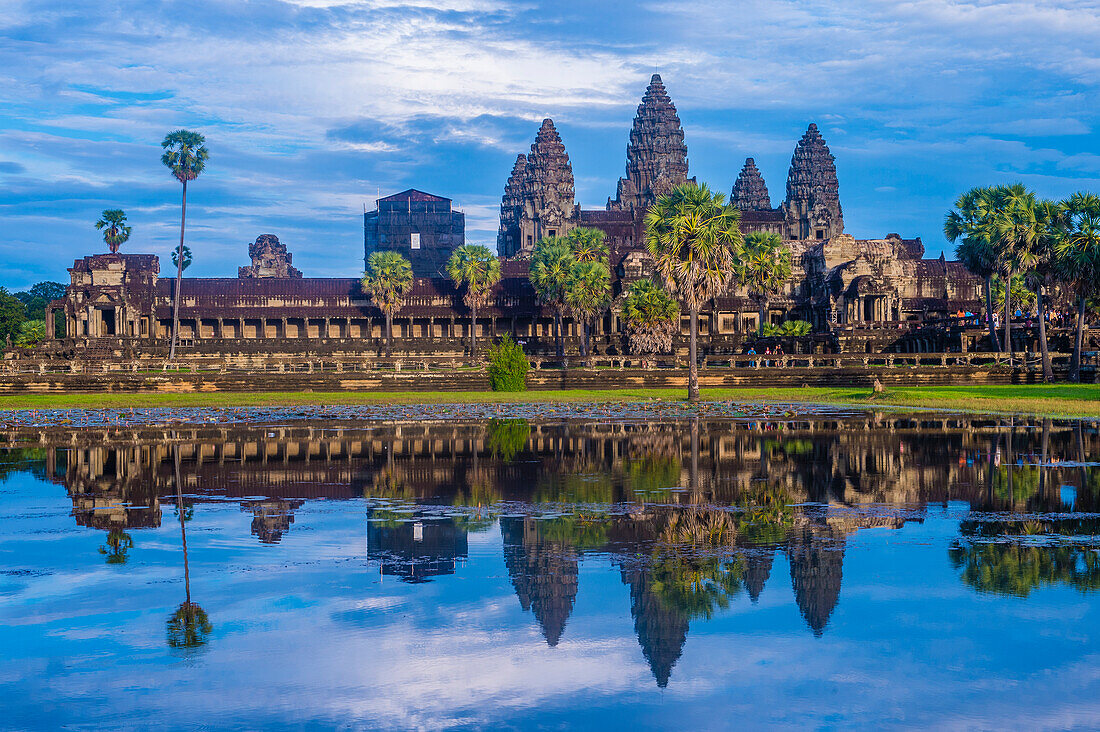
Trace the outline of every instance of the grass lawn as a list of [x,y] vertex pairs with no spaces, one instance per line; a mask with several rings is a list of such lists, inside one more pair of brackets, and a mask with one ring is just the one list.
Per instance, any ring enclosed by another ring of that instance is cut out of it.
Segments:
[[[519,393],[471,392],[402,392],[380,393],[350,392],[322,393],[261,392],[245,393],[45,394],[0,395],[0,409],[41,409],[175,407],[212,407],[440,403],[586,402],[665,400],[685,400],[686,389],[624,389],[605,390],[532,391]],[[880,408],[901,407],[927,408],[986,413],[1015,413],[1041,416],[1100,417],[1100,385],[1040,385],[998,386],[940,386],[890,388],[885,394],[874,396],[869,388],[776,388],[702,389],[702,398],[709,401],[796,402]]]

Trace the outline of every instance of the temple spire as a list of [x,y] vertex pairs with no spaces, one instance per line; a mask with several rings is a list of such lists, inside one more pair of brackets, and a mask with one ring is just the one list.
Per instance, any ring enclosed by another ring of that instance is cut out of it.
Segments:
[[772,210],[771,201],[766,185],[755,163],[754,159],[750,157],[746,160],[734,185],[731,194],[730,201],[743,211],[755,211]]
[[548,118],[543,120],[529,154],[518,157],[506,187],[502,200],[500,228],[498,234],[498,251],[504,257],[530,252],[537,241],[547,236],[562,235],[575,225],[576,211],[574,178],[570,160],[560,136],[552,120]]
[[788,230],[788,237],[792,239],[825,239],[843,233],[843,220],[839,197],[839,187],[834,158],[815,124],[811,123],[797,145],[793,155],[787,181],[786,198],[783,207]]
[[616,198],[608,201],[607,209],[644,212],[662,195],[666,194],[674,187],[687,181],[688,163],[684,134],[676,109],[667,92],[660,75],[654,73],[646,90],[634,120],[627,151],[626,177],[619,180]]

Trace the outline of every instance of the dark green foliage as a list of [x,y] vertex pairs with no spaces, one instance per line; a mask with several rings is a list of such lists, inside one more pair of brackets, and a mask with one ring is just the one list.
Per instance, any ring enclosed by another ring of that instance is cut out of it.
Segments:
[[809,322],[800,320],[788,320],[778,326],[768,323],[764,324],[762,331],[763,336],[795,337],[799,337],[807,335],[812,331],[812,326]]
[[17,346],[28,348],[35,346],[47,337],[46,324],[44,320],[39,319],[37,320],[26,320],[21,325],[19,333],[14,341]]
[[[183,270],[185,271],[189,267],[192,262],[192,253],[189,246],[185,245],[182,247],[183,255]],[[175,268],[179,268],[179,253],[178,248],[173,248],[171,255],[172,266]]]
[[167,641],[169,646],[174,649],[190,649],[199,647],[206,644],[213,629],[205,610],[195,603],[184,602],[167,621]]
[[4,288],[0,287],[0,348],[6,337],[10,336],[14,339],[18,334],[22,325],[26,318],[24,304],[15,296],[10,293]]
[[510,392],[526,390],[526,376],[530,366],[521,346],[514,341],[508,334],[501,341],[490,349],[488,370],[491,387],[493,391],[506,391]]
[[488,426],[487,443],[493,454],[506,461],[510,461],[525,448],[530,434],[530,427],[527,419],[491,419]]

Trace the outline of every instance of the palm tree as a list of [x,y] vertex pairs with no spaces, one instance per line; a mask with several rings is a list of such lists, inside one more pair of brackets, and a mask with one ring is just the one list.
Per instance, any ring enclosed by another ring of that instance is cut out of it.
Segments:
[[185,594],[185,602],[181,604],[167,622],[167,638],[169,646],[173,648],[194,648],[205,644],[213,629],[205,610],[191,600],[188,552],[185,527],[186,513],[183,503],[181,473],[181,462],[178,435],[172,433],[176,443],[173,447],[174,468],[177,497],[177,509],[179,515],[184,566]]
[[170,169],[173,175],[182,185],[181,228],[176,279],[173,295],[173,323],[169,358],[169,362],[174,360],[178,336],[180,293],[183,268],[183,253],[186,212],[187,186],[188,181],[195,180],[203,171],[209,156],[204,136],[195,132],[181,129],[167,134],[161,144],[164,151],[161,159],[163,164]]
[[103,211],[100,218],[95,224],[95,228],[102,231],[104,240],[112,254],[117,253],[119,246],[127,241],[131,233],[131,227],[126,224],[127,220],[125,212],[119,209],[109,209]]
[[413,273],[409,260],[396,251],[376,251],[369,256],[366,271],[362,279],[362,287],[385,316],[386,328],[386,357],[392,356],[392,317],[403,307],[405,298],[412,289]]
[[960,196],[955,205],[955,209],[947,214],[944,225],[945,236],[952,243],[958,242],[955,253],[958,260],[973,274],[983,278],[986,307],[986,317],[992,350],[999,351],[1000,347],[994,327],[992,293],[992,278],[997,270],[997,256],[990,237],[989,222],[991,215],[992,192],[990,188],[974,188]]
[[570,231],[566,238],[574,258],[578,262],[607,262],[609,257],[609,248],[606,242],[605,233],[601,230],[588,227],[579,227]]
[[[1016,273],[1028,270],[1034,260],[1033,249],[1043,234],[1043,226],[1038,216],[1039,206],[1035,194],[1029,191],[1020,183],[1007,186],[998,186],[995,190],[996,204],[993,209],[992,226],[992,240],[998,254],[999,268],[1005,282],[1011,283]],[[1005,315],[1005,347],[1011,358],[1014,352],[1011,336],[1012,302],[1012,290],[1009,286],[1005,291],[1004,311]]]
[[582,324],[583,334],[581,353],[582,357],[589,357],[590,337],[595,321],[606,309],[610,301],[610,274],[607,264],[601,261],[582,261],[573,264],[565,294],[565,302],[575,321]]
[[779,234],[768,232],[751,232],[745,239],[744,249],[737,274],[741,284],[747,287],[751,298],[757,302],[759,310],[759,322],[758,335],[763,335],[769,294],[776,292],[790,278],[792,269],[790,250],[783,242]]
[[534,247],[529,272],[529,279],[540,301],[554,309],[554,334],[558,357],[564,357],[564,346],[562,338],[562,317],[565,307],[565,295],[572,267],[575,262],[574,256],[566,240],[559,237],[547,237],[540,240]]
[[476,360],[476,324],[478,307],[485,305],[493,288],[501,280],[501,267],[499,259],[486,247],[478,245],[463,245],[454,251],[446,267],[447,274],[459,289],[465,288],[463,300],[465,305],[471,309],[470,348],[471,358]]
[[[189,246],[183,246],[182,251],[183,261],[182,266],[182,270],[186,270],[192,262],[192,254]],[[179,251],[173,249],[171,257],[173,266],[179,268]]]
[[698,317],[701,306],[718,293],[724,290],[735,272],[743,237],[739,229],[740,213],[737,207],[726,205],[723,193],[711,193],[707,185],[680,184],[650,208],[645,217],[647,246],[655,261],[655,269],[671,292],[675,294],[690,313],[689,368],[689,398],[693,403],[699,399],[697,350],[698,332]]
[[1056,246],[1059,227],[1062,216],[1062,209],[1060,205],[1050,201],[1039,201],[1035,209],[1036,225],[1041,230],[1030,250],[1026,263],[1028,267],[1024,277],[1025,283],[1034,293],[1036,302],[1041,356],[1044,382],[1051,383],[1055,379],[1050,360],[1046,323],[1046,293],[1057,284],[1061,267]]
[[1057,249],[1061,279],[1069,285],[1077,299],[1077,317],[1074,347],[1069,378],[1073,381],[1080,381],[1081,352],[1083,345],[1086,308],[1086,299],[1097,291],[1097,282],[1100,277],[1100,197],[1080,191],[1062,203],[1062,215],[1058,233]]
[[673,338],[679,319],[679,306],[660,285],[649,279],[641,279],[632,284],[625,299],[622,316],[626,326],[631,350],[637,354],[665,353],[671,350]]

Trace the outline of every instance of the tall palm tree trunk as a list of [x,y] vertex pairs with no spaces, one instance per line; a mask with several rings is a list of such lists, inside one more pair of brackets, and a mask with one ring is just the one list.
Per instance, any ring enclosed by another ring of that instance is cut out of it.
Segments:
[[1048,461],[1049,441],[1049,433],[1051,422],[1049,418],[1043,420],[1041,446],[1041,455],[1039,485],[1039,493],[1044,501],[1047,499],[1046,492],[1046,474]]
[[182,498],[182,491],[179,447],[178,442],[174,445],[174,460],[175,480],[177,492],[177,510],[179,515],[184,563],[184,570],[186,601],[188,609],[190,609],[191,601],[189,578],[189,571],[188,552],[186,539],[184,509]]
[[765,323],[767,306],[765,298],[760,298],[758,302],[758,335],[762,337]]
[[699,312],[698,305],[690,309],[689,361],[689,376],[688,380],[689,396],[689,401],[694,403],[699,401],[698,368],[697,349],[698,351],[698,318]]
[[1084,333],[1085,299],[1083,295],[1078,295],[1078,309],[1075,327],[1075,334],[1074,349],[1072,357],[1069,378],[1070,382],[1079,382]]
[[173,322],[169,358],[169,362],[174,362],[178,338],[180,294],[183,266],[183,255],[186,209],[186,180],[183,180],[182,187],[181,228],[179,246],[177,252],[177,271],[173,296]]
[[992,297],[992,275],[986,275],[985,283],[986,317],[990,338],[991,347],[995,353],[1000,351],[1000,344],[996,332],[994,324],[994,311]]
[[386,357],[392,357],[392,313],[386,311],[385,315],[386,329]]
[[1004,331],[1004,350],[1009,354],[1010,364],[1014,355],[1011,333],[1012,310],[1011,309],[1011,288],[1013,273],[1010,271],[1005,281],[1005,297],[1004,312],[1005,316]]
[[471,305],[471,310],[472,316],[470,332],[470,348],[471,360],[476,360],[477,353],[476,350],[476,335],[477,313],[477,309],[476,305]]
[[560,310],[555,310],[555,316],[554,325],[557,354],[559,358],[564,358],[564,345],[562,331],[562,316]]
[[1045,307],[1044,288],[1042,284],[1039,284],[1036,289],[1037,303],[1037,312],[1039,323],[1039,336],[1042,361],[1043,376],[1044,382],[1049,383],[1053,381],[1053,373],[1050,358],[1047,339],[1047,332],[1045,320]]

